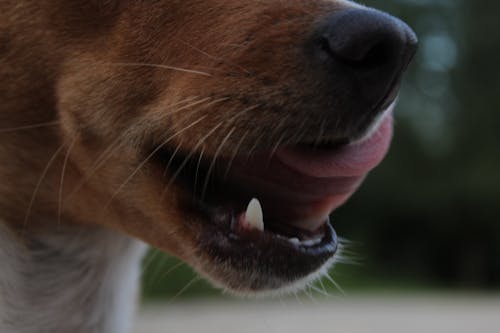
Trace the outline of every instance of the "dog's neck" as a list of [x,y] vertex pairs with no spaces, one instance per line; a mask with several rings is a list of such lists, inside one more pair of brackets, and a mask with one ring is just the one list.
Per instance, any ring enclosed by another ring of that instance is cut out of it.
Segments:
[[146,247],[141,243],[121,234],[103,229],[92,229],[70,230],[62,228],[56,232],[20,238],[0,222],[0,261],[2,265],[0,272],[0,332],[11,333],[121,333],[129,331],[129,325],[137,299],[137,289],[140,272],[140,262]]

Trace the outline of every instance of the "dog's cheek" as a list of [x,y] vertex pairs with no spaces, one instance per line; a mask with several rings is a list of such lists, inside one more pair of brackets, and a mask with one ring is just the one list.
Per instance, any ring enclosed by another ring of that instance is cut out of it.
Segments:
[[[192,261],[188,253],[193,253],[194,245],[193,235],[186,227],[194,217],[182,209],[179,201],[182,195],[181,190],[172,185],[165,194],[165,184],[157,181],[162,178],[162,171],[148,164],[139,167],[146,157],[140,154],[133,146],[119,143],[128,141],[126,134],[119,141],[121,127],[126,125],[120,118],[133,123],[135,118],[133,113],[123,114],[123,99],[104,86],[99,86],[99,80],[84,71],[74,71],[63,76],[58,85],[58,109],[63,135],[67,145],[72,146],[70,159],[79,169],[86,184],[81,191],[69,205],[70,214],[77,216],[85,215],[93,223],[107,225],[139,238],[185,260]],[[82,203],[88,201],[90,196],[100,198],[92,205],[98,209],[81,212]],[[127,86],[125,82],[115,81],[115,85]]]

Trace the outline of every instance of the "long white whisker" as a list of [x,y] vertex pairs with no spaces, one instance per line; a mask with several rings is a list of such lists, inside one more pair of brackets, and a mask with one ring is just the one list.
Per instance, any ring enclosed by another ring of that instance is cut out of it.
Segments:
[[266,132],[262,132],[255,140],[255,141],[251,148],[248,150],[247,155],[247,160],[249,160],[252,156],[254,152],[257,148],[260,143],[260,142],[265,135],[267,134]]
[[276,142],[272,149],[271,148],[271,152],[269,155],[267,162],[267,167],[270,164],[274,156],[278,150],[280,146],[285,138],[288,132],[284,131]]
[[[157,121],[165,118],[172,115],[193,107],[204,103],[210,100],[211,100],[210,96],[205,98],[201,99],[173,110],[169,112],[163,112],[163,109],[160,115],[154,119]],[[212,103],[205,106],[209,106],[214,103],[220,102],[223,99],[217,99],[219,100],[212,101]],[[179,105],[187,100],[182,100],[184,101],[167,106],[170,107],[175,105]],[[152,120],[148,119],[148,123]]]
[[62,224],[61,223],[62,209],[63,205],[62,204],[62,200],[64,184],[64,180],[67,166],[71,150],[72,150],[76,143],[77,139],[75,138],[70,145],[67,150],[65,155],[61,172],[61,177],[59,186],[58,201],[58,225]]
[[172,163],[175,157],[179,151],[182,145],[182,140],[177,146],[172,155],[167,163],[166,167],[165,165],[163,176],[166,177]]
[[304,305],[304,304],[297,292],[293,292],[294,295],[299,304]]
[[128,63],[117,62],[115,63],[111,63],[109,64],[118,66],[143,67],[148,67],[165,69],[183,72],[200,75],[210,77],[213,75],[211,74],[206,72],[195,70],[180,67],[161,64],[141,63],[136,63],[132,62]]
[[65,145],[61,145],[53,154],[52,156],[47,163],[47,164],[41,174],[33,192],[26,212],[23,225],[23,231],[25,231],[27,226],[32,209],[37,195],[42,183],[48,172],[53,163],[56,159],[59,154],[63,149]]
[[52,122],[47,122],[43,123],[21,126],[10,128],[6,128],[0,129],[0,134],[13,132],[18,131],[33,129],[37,129],[38,128],[54,126],[59,124],[61,122],[57,121],[50,121]]
[[186,265],[186,263],[182,261],[181,261],[176,264],[168,269],[167,271],[163,272],[162,273],[160,279],[162,279],[164,278],[176,270],[185,265]]
[[326,124],[327,119],[323,119],[320,124],[320,128],[318,132],[317,138],[316,138],[315,142],[318,146],[320,144],[322,139],[324,135]]
[[[158,260],[153,268],[151,268],[148,275],[147,274],[147,279],[145,279],[146,284],[150,285],[160,281],[164,278],[160,275],[162,274],[166,264],[173,258],[165,255],[162,256],[160,255]],[[162,253],[159,249],[158,252],[159,254],[163,254]],[[183,264],[181,261],[178,265]]]
[[190,280],[180,291],[173,296],[169,302],[169,304],[172,303],[180,296],[186,291],[195,283],[201,280],[202,279],[198,276],[196,276]]
[[63,207],[69,202],[70,202],[74,195],[76,195],[79,191],[90,179],[109,158],[113,155],[112,153],[121,147],[122,142],[121,141],[122,137],[118,137],[106,147],[106,149],[99,154],[91,166],[89,171],[85,173],[83,177],[74,187],[71,191],[66,197],[62,205]]
[[329,297],[330,296],[326,291],[322,290],[311,284],[312,285],[309,285],[310,288],[320,294],[326,297]]
[[237,155],[242,144],[249,132],[249,130],[247,130],[242,136],[236,146],[230,160],[229,160],[224,176],[224,178],[227,178],[233,163]]
[[325,276],[332,284],[342,295],[342,296],[346,296],[345,292],[344,291],[340,286],[329,274],[330,273],[326,273]]
[[322,279],[321,277],[318,281],[322,289],[327,296],[331,296],[330,295],[327,290],[322,280]]
[[190,44],[183,40],[178,40],[187,46],[204,55],[211,59],[225,63],[226,63],[234,67],[238,68],[242,70],[247,74],[251,74],[247,69],[239,65],[216,56],[214,56],[200,49],[195,46]]
[[144,274],[150,267],[158,257],[163,252],[156,248],[153,248],[147,256],[143,263],[141,271],[141,276],[145,275]]
[[200,153],[199,156],[197,163],[195,175],[194,186],[194,191],[195,193],[197,188],[198,182],[199,172],[200,168],[204,153],[204,148],[203,148]]
[[307,295],[305,296],[308,296],[313,303],[316,303],[317,301],[312,294],[308,289],[312,288],[311,287],[309,284],[306,289],[303,290],[303,293]]
[[218,147],[212,159],[212,161],[208,169],[203,188],[201,197],[203,201],[205,196],[209,181],[210,175],[214,167],[219,154],[224,146],[236,129],[236,127],[233,127],[221,142]]
[[192,157],[199,147],[203,145],[207,138],[211,136],[224,122],[225,121],[221,121],[215,126],[206,134],[205,134],[191,150],[191,152],[187,155],[174,174],[172,175],[170,180],[163,191],[162,196],[163,197],[170,186],[179,175],[182,170],[189,161],[191,157]]

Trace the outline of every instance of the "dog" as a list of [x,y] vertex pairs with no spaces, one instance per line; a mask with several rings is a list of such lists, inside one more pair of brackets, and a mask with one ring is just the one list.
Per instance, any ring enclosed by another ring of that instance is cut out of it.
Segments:
[[415,53],[418,38],[406,24],[388,14],[343,0],[164,1],[110,0],[8,0],[0,2],[0,257],[0,331],[8,333],[115,333],[128,332],[136,301],[141,259],[148,244],[179,257],[218,287],[239,295],[285,293],[303,287],[326,272],[336,258],[339,246],[328,215],[346,201],[387,152],[392,135],[392,113],[402,76]]

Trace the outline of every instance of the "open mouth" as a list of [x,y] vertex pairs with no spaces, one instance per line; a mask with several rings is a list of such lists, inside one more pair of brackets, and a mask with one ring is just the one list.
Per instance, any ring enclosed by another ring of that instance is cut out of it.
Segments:
[[330,213],[346,201],[358,187],[368,172],[380,162],[388,150],[392,134],[392,116],[388,113],[377,129],[369,138],[354,144],[325,144],[315,147],[304,146],[280,147],[274,152],[259,152],[249,156],[239,155],[234,158],[220,157],[216,160],[204,157],[200,154],[163,149],[156,154],[155,162],[167,170],[168,176],[185,190],[184,209],[195,214],[197,222],[188,225],[196,236],[200,256],[218,265],[221,271],[215,282],[234,291],[249,292],[283,289],[294,286],[329,267],[338,249],[338,240],[329,218]]

